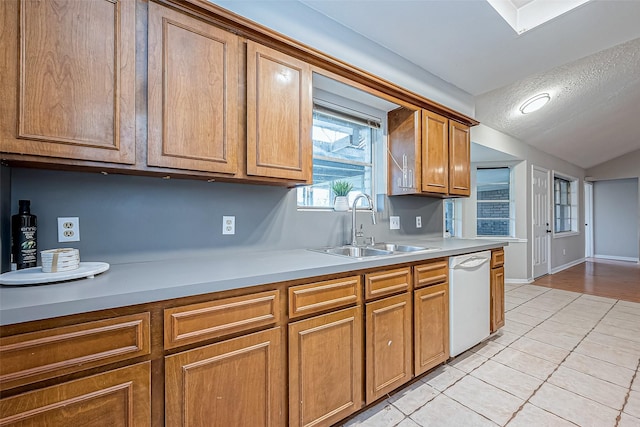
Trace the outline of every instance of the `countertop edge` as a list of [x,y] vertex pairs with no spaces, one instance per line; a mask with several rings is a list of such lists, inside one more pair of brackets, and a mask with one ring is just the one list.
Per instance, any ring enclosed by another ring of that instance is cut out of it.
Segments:
[[[93,279],[82,279],[60,285],[44,285],[45,292],[54,292],[55,286],[59,286],[73,297],[57,301],[46,298],[41,302],[28,303],[23,300],[36,286],[20,287],[0,286],[0,326],[4,326],[21,323],[96,311],[157,302],[173,299],[302,279],[414,262],[499,248],[508,245],[508,242],[480,240],[456,240],[454,244],[445,244],[442,239],[443,248],[434,251],[396,255],[371,259],[352,259],[317,253],[318,258],[322,263],[307,265],[296,268],[294,259],[290,266],[264,273],[254,272],[208,281],[185,281],[179,284],[150,288],[148,283],[142,284],[143,280],[138,277],[139,287],[128,282],[126,291],[109,293],[101,292],[94,295],[85,288],[101,281],[108,285],[109,280],[98,276]],[[145,268],[154,263],[134,263],[130,264],[113,265],[110,274],[118,280],[127,280],[145,274]],[[282,251],[282,258],[296,256],[297,251]],[[298,256],[309,257],[309,251],[300,248]],[[274,252],[269,256],[278,258],[278,253]],[[118,278],[118,270],[132,270],[122,272]],[[84,291],[86,295],[73,296]]]

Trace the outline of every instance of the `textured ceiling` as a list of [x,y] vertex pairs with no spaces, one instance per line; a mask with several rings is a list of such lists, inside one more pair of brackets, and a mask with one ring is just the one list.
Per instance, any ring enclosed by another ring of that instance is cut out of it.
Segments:
[[[476,116],[480,121],[561,158],[569,159],[576,165],[586,168],[640,148],[640,138],[637,122],[640,118],[640,38],[542,73],[535,74],[505,87],[486,93],[476,98]],[[548,92],[553,98],[544,108],[528,115],[521,114],[518,110],[523,101],[540,92]]]
[[[576,9],[518,36],[485,0],[433,0],[429,1],[381,0],[299,0],[305,4],[476,97],[476,118],[487,125],[579,166],[587,168],[640,148],[640,140],[636,123],[640,117],[640,70],[638,62],[640,31],[640,0],[592,0]],[[554,92],[554,100],[544,109],[523,117],[515,117],[512,109],[544,88]]]

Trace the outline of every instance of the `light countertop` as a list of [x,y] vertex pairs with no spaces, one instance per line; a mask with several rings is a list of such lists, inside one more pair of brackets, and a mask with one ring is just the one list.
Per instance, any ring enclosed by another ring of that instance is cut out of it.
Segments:
[[112,264],[109,270],[92,278],[40,285],[22,286],[0,286],[0,325],[6,325],[112,308],[159,301],[252,286],[366,269],[485,250],[506,246],[506,242],[483,240],[449,239],[412,239],[401,243],[441,248],[433,251],[403,254],[369,259],[352,259],[303,249],[255,252],[244,250],[236,250],[203,252],[187,258],[118,264]]

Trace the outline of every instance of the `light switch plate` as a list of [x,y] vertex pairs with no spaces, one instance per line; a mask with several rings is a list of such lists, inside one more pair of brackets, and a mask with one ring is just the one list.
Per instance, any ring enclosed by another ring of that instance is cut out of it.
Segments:
[[399,230],[400,228],[400,217],[398,216],[390,216],[390,230]]

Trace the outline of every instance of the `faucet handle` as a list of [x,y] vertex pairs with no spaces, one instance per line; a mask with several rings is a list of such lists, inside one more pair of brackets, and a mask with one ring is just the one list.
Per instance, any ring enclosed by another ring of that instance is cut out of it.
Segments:
[[[369,245],[369,246],[373,246],[375,245],[375,241],[374,236],[370,236],[365,239],[365,243]],[[366,243],[367,239],[369,242],[370,243]]]

